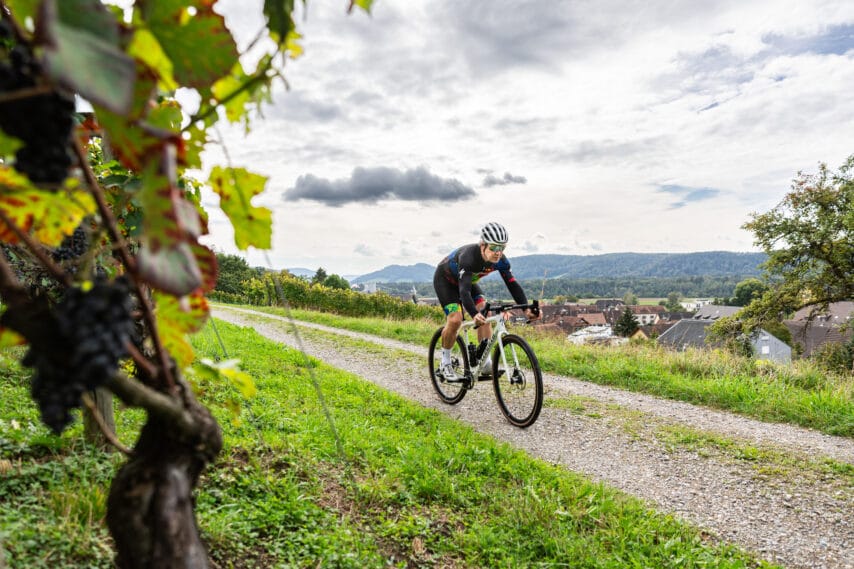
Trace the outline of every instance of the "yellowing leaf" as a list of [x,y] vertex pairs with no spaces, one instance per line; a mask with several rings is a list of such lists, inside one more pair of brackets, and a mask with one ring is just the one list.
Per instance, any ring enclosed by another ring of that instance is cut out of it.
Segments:
[[141,28],[136,30],[128,50],[129,55],[143,62],[157,74],[160,88],[165,91],[173,91],[179,88],[173,74],[173,67],[172,62],[164,52],[160,44],[150,30]]
[[220,207],[229,218],[234,228],[235,242],[239,249],[244,250],[251,246],[261,249],[271,248],[272,222],[272,212],[267,208],[252,206],[251,199],[263,191],[267,178],[250,172],[242,168],[224,168],[216,165],[212,170],[208,181],[213,189],[221,198]]
[[207,358],[203,358],[200,362],[200,366],[206,368],[207,374],[212,374],[216,377],[224,378],[232,385],[238,389],[244,398],[252,398],[257,392],[257,388],[251,376],[238,368],[239,360],[232,359],[216,362]]
[[180,370],[188,366],[194,361],[194,352],[187,339],[187,335],[197,331],[203,326],[209,315],[209,310],[206,299],[200,293],[177,298],[170,295],[155,292],[154,297],[156,309],[155,311],[161,340],[164,346],[177,363]]
[[212,86],[212,92],[218,101],[225,101],[224,105],[227,119],[233,123],[240,121],[242,117],[246,114],[246,104],[251,101],[249,90],[244,90],[233,96],[239,89],[241,85],[247,78],[241,67],[238,74],[236,69],[232,74],[221,79]]
[[[93,197],[85,190],[73,189],[56,192],[44,191],[34,188],[27,178],[5,165],[0,165],[0,210],[19,228],[25,232],[32,233],[37,241],[49,247],[58,246],[66,236],[71,234],[85,217],[94,213],[96,206]],[[13,244],[19,241],[17,235],[4,223],[0,220],[0,239]]]
[[0,327],[0,349],[26,344],[26,339],[15,331],[4,327]]

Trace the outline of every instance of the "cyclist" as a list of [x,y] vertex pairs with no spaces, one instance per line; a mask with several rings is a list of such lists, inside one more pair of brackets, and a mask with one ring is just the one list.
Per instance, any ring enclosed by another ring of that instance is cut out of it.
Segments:
[[[434,274],[433,284],[439,301],[447,317],[442,336],[441,372],[446,380],[455,380],[459,379],[454,371],[451,360],[451,351],[463,320],[463,309],[471,316],[478,327],[478,339],[481,341],[489,338],[493,332],[484,315],[480,313],[486,302],[482,290],[476,283],[483,277],[496,270],[500,273],[516,304],[528,304],[524,291],[511,272],[510,264],[503,252],[508,242],[508,235],[506,230],[500,223],[490,222],[481,227],[479,243],[461,246],[450,253],[440,262]],[[526,315],[530,321],[539,318],[531,309],[526,309]],[[492,369],[489,364],[486,369]]]

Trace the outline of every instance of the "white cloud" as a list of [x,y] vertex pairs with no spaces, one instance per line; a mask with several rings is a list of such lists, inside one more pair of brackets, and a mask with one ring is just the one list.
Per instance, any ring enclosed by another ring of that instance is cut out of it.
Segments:
[[[783,197],[798,170],[814,171],[820,161],[837,168],[851,152],[850,117],[854,115],[854,41],[854,4],[842,0],[718,1],[599,2],[594,9],[572,2],[533,1],[375,0],[372,16],[345,14],[347,2],[309,2],[306,17],[298,19],[307,53],[286,68],[291,91],[280,89],[251,134],[244,138],[238,128],[225,134],[231,160],[269,177],[266,193],[254,201],[275,209],[274,245],[268,256],[273,266],[322,266],[335,274],[361,274],[392,264],[434,263],[458,245],[475,241],[479,224],[497,218],[511,230],[510,257],[528,252],[578,254],[632,251],[753,250],[752,236],[740,228],[751,212],[769,210]],[[260,25],[260,1],[230,0],[224,4],[228,20],[250,39]],[[213,215],[211,242],[233,253],[232,233],[222,230],[221,216]],[[413,194],[405,174],[421,170],[429,183]],[[223,162],[222,152],[212,147],[206,162]],[[282,201],[287,193],[301,201]]]

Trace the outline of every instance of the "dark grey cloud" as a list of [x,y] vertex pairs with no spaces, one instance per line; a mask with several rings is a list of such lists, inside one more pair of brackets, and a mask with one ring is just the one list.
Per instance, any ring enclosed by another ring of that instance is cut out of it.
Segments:
[[658,186],[658,192],[669,194],[677,198],[671,205],[672,210],[684,207],[689,203],[702,201],[711,199],[722,193],[719,189],[707,187],[694,187],[668,184]]
[[498,185],[519,184],[523,184],[527,183],[527,178],[523,176],[512,175],[509,171],[504,173],[503,177],[498,177],[490,174],[485,177],[482,183],[483,187],[490,187]]
[[307,174],[299,177],[294,187],[290,188],[283,193],[283,198],[287,201],[307,200],[319,202],[329,206],[336,207],[349,203],[367,203],[372,204],[382,200],[394,200],[428,202],[433,201],[453,202],[471,199],[476,195],[474,190],[455,179],[436,176],[423,167],[403,171],[386,167],[366,168],[356,167],[348,179],[330,180]]

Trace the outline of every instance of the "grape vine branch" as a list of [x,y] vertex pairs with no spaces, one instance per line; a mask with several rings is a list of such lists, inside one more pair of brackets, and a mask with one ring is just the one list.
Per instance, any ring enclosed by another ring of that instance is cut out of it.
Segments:
[[[198,240],[209,231],[200,196],[204,184],[220,196],[220,205],[233,226],[238,248],[270,248],[272,212],[250,203],[264,188],[266,179],[238,166],[214,167],[205,183],[192,178],[186,171],[201,169],[201,154],[221,121],[242,122],[248,129],[260,104],[271,97],[273,81],[284,80],[285,62],[303,53],[294,21],[295,0],[263,0],[265,26],[242,52],[213,0],[137,0],[127,9],[97,0],[0,0],[0,346],[26,345],[21,363],[33,369],[31,392],[45,424],[59,434],[71,423],[75,409],[95,406],[90,392],[107,389],[129,406],[146,410],[146,421],[132,450],[124,449],[116,437],[107,437],[129,457],[111,483],[106,520],[115,541],[118,567],[207,568],[209,558],[196,526],[192,494],[202,472],[223,445],[219,428],[209,411],[195,399],[191,381],[201,373],[220,381],[246,381],[228,368],[196,363],[186,335],[199,330],[210,314],[205,297],[217,279],[216,255]],[[196,91],[201,104],[190,110],[175,95],[179,89]],[[241,55],[262,51],[253,70],[246,70]],[[371,0],[351,0],[345,9],[370,11]],[[76,99],[88,100],[94,112],[82,114],[74,110]]]

